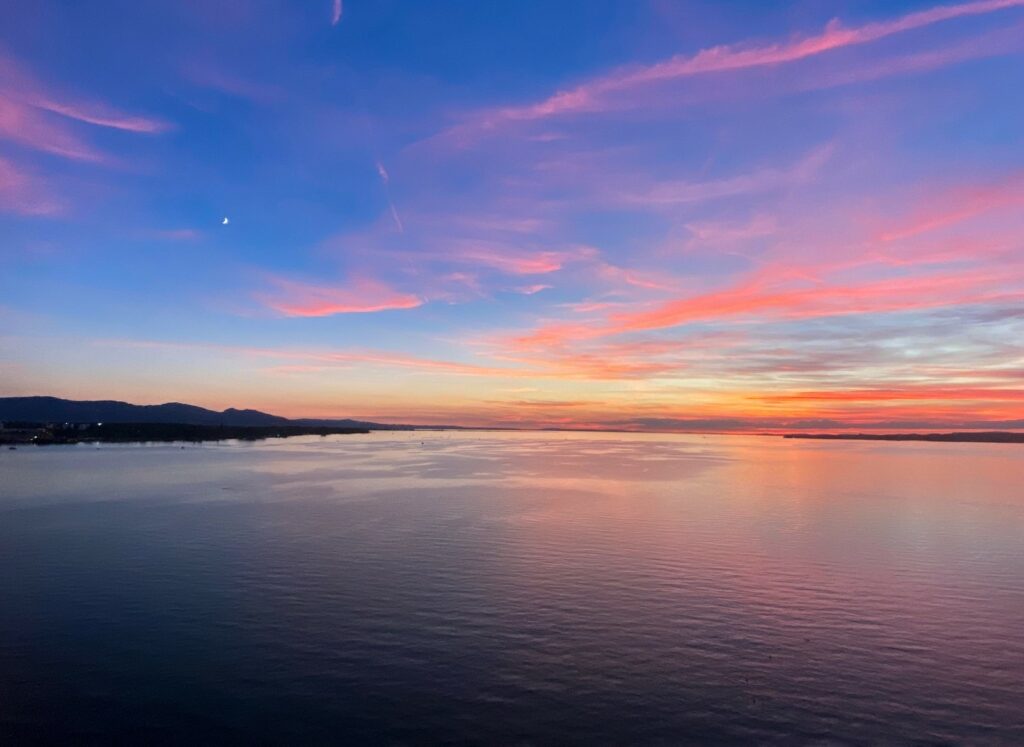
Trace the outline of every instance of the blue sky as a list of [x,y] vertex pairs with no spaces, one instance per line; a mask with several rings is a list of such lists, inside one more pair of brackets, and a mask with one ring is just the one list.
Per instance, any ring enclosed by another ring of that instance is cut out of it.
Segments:
[[1022,420],[1024,105],[1024,0],[937,2],[526,2],[513,4],[420,2],[0,2],[0,361],[0,392],[258,407],[289,415],[353,416],[441,422],[583,425],[726,422],[740,428],[911,423],[938,427]]

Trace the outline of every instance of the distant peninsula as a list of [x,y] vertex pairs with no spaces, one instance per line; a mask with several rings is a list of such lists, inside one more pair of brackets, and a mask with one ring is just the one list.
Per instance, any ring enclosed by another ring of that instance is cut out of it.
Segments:
[[871,434],[865,433],[794,433],[784,434],[784,438],[801,439],[844,440],[899,441],[954,442],[991,443],[1024,443],[1024,433],[1000,431],[983,432],[920,433]]
[[254,410],[228,409],[220,412],[182,403],[169,403],[157,405],[137,405],[114,400],[80,401],[45,396],[0,398],[0,444],[63,444],[85,442],[131,442],[212,441],[233,439],[250,440],[308,435],[358,434],[378,430],[416,430],[413,425],[393,425],[349,419],[290,419]]

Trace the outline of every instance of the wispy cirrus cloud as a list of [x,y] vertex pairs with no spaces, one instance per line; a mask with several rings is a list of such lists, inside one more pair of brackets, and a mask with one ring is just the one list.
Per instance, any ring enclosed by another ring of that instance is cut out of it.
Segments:
[[783,403],[798,402],[857,402],[871,404],[881,401],[913,401],[924,400],[942,402],[953,402],[960,401],[1017,402],[1024,401],[1024,390],[994,387],[954,387],[938,385],[895,387],[882,387],[801,391],[760,395],[761,400]]
[[40,81],[20,64],[0,49],[0,92],[10,105],[20,105],[55,114],[65,118],[100,127],[137,133],[153,134],[164,132],[172,128],[170,123],[158,118],[127,113],[102,102],[88,100],[58,91]]
[[542,291],[550,289],[553,286],[545,284],[531,284],[533,285],[521,286],[514,289],[519,294],[526,295],[533,295]]
[[752,239],[762,238],[774,234],[777,230],[777,223],[770,215],[758,214],[751,217],[748,221],[741,223],[730,223],[706,221],[694,221],[685,224],[685,228],[691,233],[693,240],[704,243],[717,244],[731,244]]
[[938,194],[932,193],[920,199],[921,204],[910,218],[883,231],[878,237],[881,242],[897,242],[944,229],[994,211],[1024,206],[1024,172],[1017,172],[990,183],[956,185]]
[[28,99],[32,106],[71,119],[96,126],[135,133],[152,134],[165,132],[173,128],[168,122],[155,118],[128,114],[94,102],[75,102],[55,99],[45,96],[35,96]]
[[183,65],[183,73],[188,82],[197,87],[262,105],[270,105],[281,101],[287,96],[287,91],[274,83],[241,75],[220,64],[204,58],[190,60]]
[[[753,19],[726,12],[734,45],[707,39],[670,58],[613,68],[600,61],[564,89],[558,59],[538,57],[528,76],[494,58],[495,78],[416,67],[431,64],[405,31],[377,46],[305,45],[342,21],[341,2],[323,0],[312,16],[285,4],[199,5],[218,22],[193,23],[152,42],[163,62],[141,71],[200,110],[183,113],[183,131],[146,153],[147,165],[101,184],[84,167],[134,157],[129,148],[166,129],[180,102],[169,102],[158,120],[111,106],[131,76],[91,93],[0,70],[1,118],[0,209],[20,215],[51,215],[93,185],[125,194],[138,227],[103,210],[82,212],[82,258],[107,263],[148,243],[152,260],[136,251],[140,284],[169,296],[193,287],[179,276],[200,262],[227,285],[237,277],[232,257],[290,270],[247,282],[230,317],[196,335],[261,343],[263,348],[200,344],[168,348],[167,362],[190,374],[217,369],[304,408],[384,402],[394,412],[464,412],[454,421],[744,428],[795,423],[924,422],[1015,412],[1023,357],[1021,202],[1024,186],[996,173],[1020,159],[1012,128],[1020,109],[1005,93],[1017,78],[1016,59],[993,56],[1024,51],[1024,0],[923,0],[918,10],[873,23],[835,22],[772,39],[759,35],[817,10],[766,7]],[[409,147],[439,129],[478,148]],[[396,49],[417,63],[385,77],[375,73]],[[648,29],[618,29],[621,51],[648,39]],[[93,228],[138,246],[101,246],[86,232]],[[151,366],[149,351],[120,352],[128,366]],[[503,75],[521,92],[493,104]],[[73,293],[54,304],[63,315],[83,308]],[[373,17],[364,11],[344,18],[348,34]],[[339,326],[352,331],[350,349],[332,347]],[[281,249],[282,235],[307,244],[308,252]],[[456,106],[468,113],[460,126],[444,131]],[[58,246],[64,225],[37,240]],[[488,32],[471,19],[454,34]],[[110,299],[127,281],[110,272]],[[389,388],[388,381],[415,377],[417,386]],[[927,71],[911,84],[890,77]],[[338,392],[358,393],[350,403],[331,399]]]
[[272,277],[269,282],[278,289],[272,293],[259,295],[258,299],[268,307],[286,316],[301,317],[319,317],[355,313],[369,313],[390,310],[412,309],[422,305],[425,301],[418,296],[398,291],[384,283],[367,278],[354,278],[340,286],[327,286],[302,282],[280,277]]
[[622,205],[636,205],[651,209],[732,197],[803,184],[813,179],[831,157],[835,149],[833,144],[826,144],[812,149],[791,165],[783,168],[771,167],[755,170],[735,176],[706,181],[664,180],[654,182],[647,187],[637,190],[623,190],[612,193],[614,203]]
[[969,61],[1024,52],[1023,26],[1018,23],[952,43],[944,43],[938,48],[912,52],[892,54],[842,66],[836,69],[816,69],[781,86],[781,91],[812,91],[875,81],[897,76],[925,73]]
[[597,261],[601,253],[593,247],[580,244],[543,248],[533,240],[491,236],[482,231],[479,239],[454,229],[430,226],[425,230],[418,226],[402,235],[382,229],[370,234],[342,235],[333,237],[323,244],[327,252],[350,262],[356,261],[378,269],[404,267],[422,279],[431,278],[439,279],[448,278],[462,280],[472,277],[477,284],[481,273],[518,277],[552,274],[577,264]]
[[4,140],[29,149],[46,153],[75,161],[98,163],[108,161],[109,157],[97,150],[64,125],[48,119],[36,109],[0,95],[0,140]]
[[773,279],[770,271],[715,292],[687,296],[657,304],[652,309],[611,311],[596,321],[546,323],[524,334],[506,337],[505,341],[513,351],[558,350],[581,341],[606,338],[629,333],[666,329],[688,324],[744,320],[756,321],[809,319],[856,314],[875,314],[930,309],[967,304],[1020,301],[1024,296],[1015,286],[1022,278],[988,270],[878,279],[852,283],[794,281],[792,268],[782,268],[780,276]]
[[203,232],[192,228],[174,228],[172,229],[157,229],[141,231],[139,236],[166,241],[195,241],[203,237]]
[[576,90],[599,92],[656,81],[710,73],[782,64],[808,58],[841,48],[866,44],[891,36],[950,20],[1024,6],[1024,0],[975,0],[971,2],[938,6],[910,13],[895,19],[871,23],[853,27],[844,27],[838,19],[833,19],[821,33],[787,42],[748,47],[725,45],[705,49],[692,56],[678,55],[656,64],[631,70],[625,70],[597,80]]
[[512,275],[544,275],[558,271],[571,262],[592,256],[594,251],[586,246],[567,250],[537,251],[523,250],[504,244],[470,240],[459,240],[450,243],[442,253],[438,256],[449,262],[484,266]]
[[[98,149],[81,136],[72,123],[77,122],[99,127],[138,133],[156,133],[165,131],[170,125],[159,119],[130,115],[103,104],[60,93],[41,83],[22,66],[0,48],[0,140],[21,148],[85,164],[112,165],[119,160]],[[67,200],[56,195],[51,185],[55,178],[41,176],[38,170],[18,165],[10,159],[0,158],[0,210],[24,216],[53,216],[67,212]]]
[[856,284],[828,284],[800,288],[774,287],[756,282],[746,286],[736,286],[720,292],[668,302],[650,311],[612,315],[608,331],[620,332],[666,328],[696,321],[753,314],[803,318],[841,314],[872,313],[927,308],[963,303],[995,300],[1004,297],[1008,291],[999,286],[1000,276],[989,271],[973,274],[960,273],[879,280]]
[[63,212],[64,207],[61,201],[51,195],[45,183],[36,176],[15,166],[11,161],[0,157],[0,210],[26,216],[51,216]]
[[[639,88],[704,75],[783,65],[818,56],[841,49],[869,44],[886,38],[952,20],[1024,7],[1024,0],[974,0],[970,2],[936,6],[904,15],[897,18],[848,27],[843,26],[839,19],[832,19],[820,33],[771,44],[728,44],[705,48],[694,54],[679,54],[653,64],[627,66],[596,77],[531,104],[500,107],[479,112],[449,130],[448,134],[461,138],[517,122],[530,122],[571,114],[602,111],[611,108],[613,96]],[[920,66],[936,65],[939,61],[933,57],[930,61],[918,60]],[[886,71],[875,70],[875,78]]]
[[383,350],[279,347],[258,347],[208,343],[129,339],[97,340],[99,345],[114,347],[204,351],[279,362],[268,369],[278,373],[297,372],[308,373],[336,368],[369,367],[399,368],[426,373],[442,373],[460,376],[511,377],[521,376],[523,372],[514,368],[431,358]]

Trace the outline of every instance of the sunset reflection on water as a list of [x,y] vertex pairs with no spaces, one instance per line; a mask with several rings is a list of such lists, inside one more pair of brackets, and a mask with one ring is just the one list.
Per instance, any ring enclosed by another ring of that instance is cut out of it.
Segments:
[[[1014,741],[1024,738],[1019,713],[1024,677],[1024,541],[1024,451],[1016,445],[788,441],[772,437],[553,433],[429,432],[191,446],[28,448],[4,455],[0,557],[5,569],[0,616],[0,724],[6,734],[43,725],[58,737],[170,734],[196,711],[221,714],[202,727],[209,738],[369,738],[414,741],[595,741],[764,740],[794,734],[808,739]],[[45,716],[59,701],[69,715],[53,724]],[[101,718],[116,709],[123,721]]]

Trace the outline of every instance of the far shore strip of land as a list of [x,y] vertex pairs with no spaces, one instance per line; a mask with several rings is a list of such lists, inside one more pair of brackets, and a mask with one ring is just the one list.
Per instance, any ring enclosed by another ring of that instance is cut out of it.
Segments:
[[284,425],[260,426],[236,426],[146,423],[105,423],[62,427],[49,425],[25,424],[0,430],[0,444],[14,445],[19,444],[49,445],[54,444],[99,443],[192,442],[235,440],[258,440],[310,435],[366,434],[370,429],[343,427]]
[[952,442],[987,443],[1024,443],[1024,433],[1014,432],[995,431],[988,432],[915,433],[887,433],[883,434],[863,433],[792,433],[784,434],[783,438],[804,439],[839,440],[903,441]]

